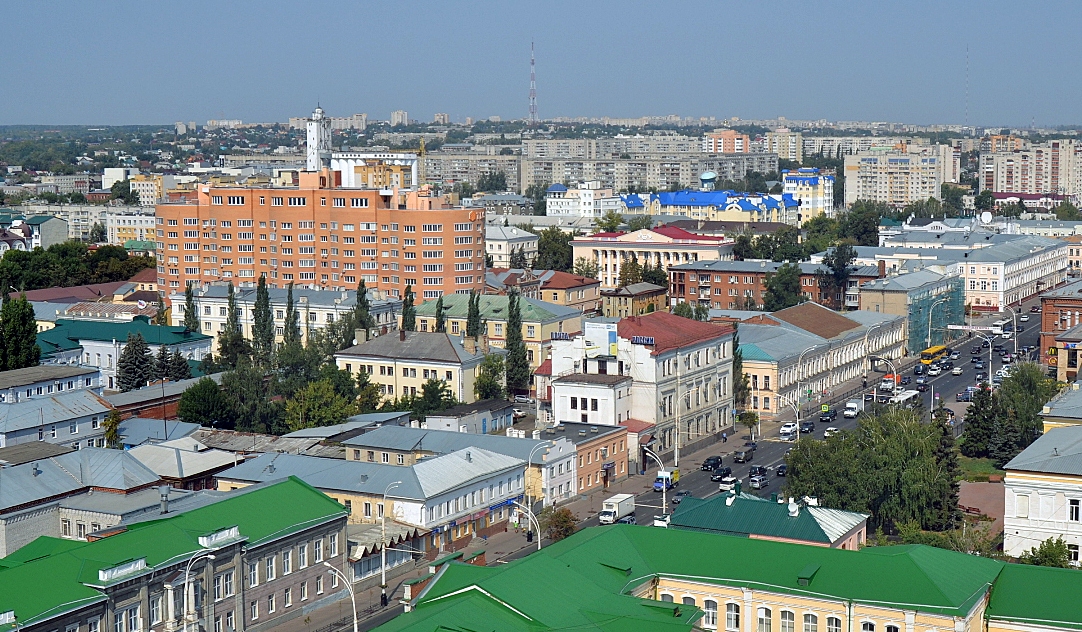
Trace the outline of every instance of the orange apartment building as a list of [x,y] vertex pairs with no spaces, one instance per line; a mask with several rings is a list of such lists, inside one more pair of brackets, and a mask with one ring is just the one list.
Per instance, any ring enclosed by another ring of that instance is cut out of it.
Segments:
[[230,281],[240,287],[253,287],[264,274],[270,287],[285,287],[290,283],[303,288],[354,291],[362,278],[368,286],[401,298],[410,284],[419,303],[446,294],[484,291],[484,208],[454,208],[442,198],[428,197],[426,189],[401,195],[395,190],[341,188],[341,173],[326,170],[299,173],[298,187],[255,187],[199,185],[195,198],[156,205],[158,284],[164,291],[176,291],[191,282]]

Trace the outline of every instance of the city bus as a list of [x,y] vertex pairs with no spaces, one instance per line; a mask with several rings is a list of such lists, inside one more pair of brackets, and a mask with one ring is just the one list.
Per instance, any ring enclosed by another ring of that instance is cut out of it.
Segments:
[[[993,335],[1001,335],[1005,331],[1009,331],[1013,330],[1013,327],[1012,319],[1004,319],[993,322],[991,326]],[[1012,325],[1011,328],[1007,325]]]
[[889,403],[896,406],[908,408],[912,408],[923,404],[922,399],[919,392],[915,390],[907,390],[889,399]]
[[928,365],[943,358],[947,355],[947,347],[943,345],[936,345],[928,348],[921,352],[920,360],[923,364]]

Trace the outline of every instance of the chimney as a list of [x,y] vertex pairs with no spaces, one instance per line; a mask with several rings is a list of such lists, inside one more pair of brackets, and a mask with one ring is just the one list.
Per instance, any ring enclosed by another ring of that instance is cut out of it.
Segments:
[[38,469],[38,465],[37,462],[34,462],[32,466],[32,474],[35,478],[37,476],[42,472]]
[[886,271],[885,260],[878,260],[878,278],[884,278],[886,275]]
[[733,503],[735,499],[735,494],[731,494],[725,499],[726,506],[731,506]]
[[368,330],[364,328],[356,328],[355,331],[355,344],[361,344],[368,341]]
[[489,355],[489,342],[487,334],[483,334],[481,341],[481,351],[483,355]]
[[473,355],[476,353],[477,343],[476,339],[468,336],[463,339],[463,345],[465,350],[468,354]]
[[403,328],[399,330],[400,336],[400,341],[404,342],[406,339],[406,332]]
[[160,496],[160,514],[164,515],[168,513],[168,498],[169,494],[170,486],[166,485],[162,485],[158,488]]
[[465,453],[465,457],[468,462],[472,462],[472,455],[470,451],[468,451]]
[[741,494],[742,486],[741,482],[739,480],[735,482],[733,492],[733,496],[737,496]]

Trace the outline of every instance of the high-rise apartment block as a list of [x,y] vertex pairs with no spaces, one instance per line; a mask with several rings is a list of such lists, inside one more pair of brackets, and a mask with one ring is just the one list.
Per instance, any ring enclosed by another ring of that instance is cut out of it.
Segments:
[[[1056,194],[1077,198],[1082,195],[1082,145],[1073,140],[1052,140],[1023,150],[1018,150],[981,153],[979,164],[979,180],[980,190],[990,190],[995,193]],[[1016,143],[1002,142],[996,146],[1016,146]]]
[[402,110],[392,111],[390,121],[391,126],[405,126],[409,124],[408,113]]
[[749,136],[729,129],[718,130],[705,134],[702,141],[702,151],[708,153],[747,153],[751,151],[751,141]]
[[409,284],[419,300],[484,289],[484,209],[452,207],[441,198],[429,197],[424,189],[402,195],[387,190],[343,188],[340,173],[325,169],[317,172],[299,172],[296,187],[251,187],[200,185],[195,200],[158,204],[156,222],[159,287],[174,291],[192,282],[231,281],[243,287],[252,287],[263,274],[271,287],[285,287],[291,283],[310,289],[354,290],[362,278],[370,288],[386,291],[390,296],[401,297]]
[[859,200],[878,201],[901,207],[916,201],[923,201],[933,197],[941,199],[941,187],[944,182],[957,182],[959,170],[959,156],[951,145],[918,146],[914,145],[900,145],[892,148],[877,148],[845,157],[845,202],[847,206]]
[[785,170],[781,172],[783,183],[783,194],[790,195],[799,202],[801,220],[806,221],[819,215],[833,216],[834,208],[834,196],[835,176],[828,174],[821,174],[818,168],[801,168],[796,170]]
[[774,131],[766,133],[762,139],[757,139],[757,147],[753,144],[753,150],[766,153],[776,153],[780,159],[798,162],[802,162],[803,150],[803,143],[802,134],[798,132],[793,132],[785,128],[780,128]]
[[440,125],[450,125],[450,118],[449,114],[445,113],[435,113],[433,123]]

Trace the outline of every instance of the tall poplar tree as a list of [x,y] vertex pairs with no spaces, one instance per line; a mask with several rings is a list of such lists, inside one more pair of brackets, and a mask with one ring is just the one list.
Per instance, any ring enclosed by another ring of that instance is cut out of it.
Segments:
[[3,351],[3,366],[6,371],[38,365],[41,351],[36,343],[37,323],[32,306],[22,294],[16,300],[6,296],[0,311],[0,345]]
[[435,310],[435,332],[441,333],[445,333],[445,325],[444,304],[442,295],[438,298]]
[[529,383],[530,371],[526,350],[522,337],[522,328],[519,291],[512,289],[508,296],[507,327],[505,346],[507,352],[506,375],[506,384],[508,389],[512,391],[527,389]]
[[416,309],[414,305],[414,294],[411,285],[407,285],[405,289],[404,300],[402,310],[402,329],[406,331],[416,331]]
[[475,339],[479,338],[481,332],[480,301],[480,295],[471,290],[468,303],[468,310],[466,326],[466,335]]
[[239,358],[250,355],[251,349],[247,341],[244,337],[241,328],[234,287],[231,281],[228,285],[227,304],[227,316],[224,328],[218,335],[218,361],[223,368],[232,369],[237,366]]
[[270,304],[269,291],[267,287],[265,275],[261,275],[258,282],[254,307],[252,341],[253,360],[256,367],[264,369],[271,367],[274,348],[274,324]]
[[185,294],[185,301],[183,323],[184,327],[189,331],[200,332],[201,328],[200,320],[197,307],[194,298],[194,293],[193,284],[190,283],[186,285]]

